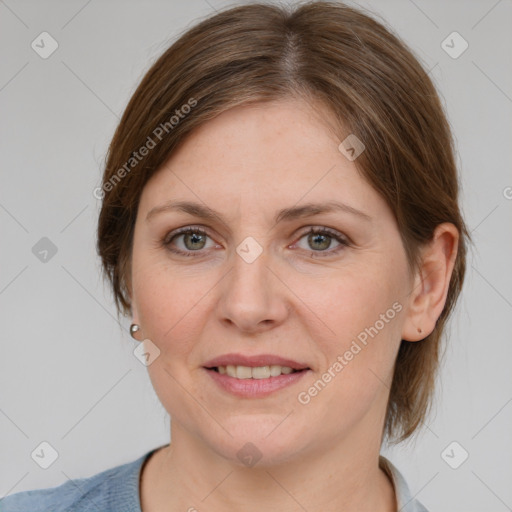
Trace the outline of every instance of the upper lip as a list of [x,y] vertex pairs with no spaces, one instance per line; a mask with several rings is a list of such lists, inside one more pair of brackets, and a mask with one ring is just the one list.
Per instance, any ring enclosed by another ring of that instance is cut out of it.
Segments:
[[256,367],[275,365],[285,366],[296,370],[300,370],[309,368],[308,365],[289,359],[270,354],[247,355],[231,353],[216,357],[208,361],[204,365],[204,367],[209,368],[231,365],[239,366]]

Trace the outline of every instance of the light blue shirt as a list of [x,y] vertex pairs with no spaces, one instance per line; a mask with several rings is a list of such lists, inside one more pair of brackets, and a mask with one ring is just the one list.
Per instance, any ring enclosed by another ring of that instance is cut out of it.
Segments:
[[[155,448],[134,461],[104,471],[90,477],[70,480],[56,487],[21,492],[10,495],[0,500],[0,512],[141,512],[139,485],[142,466],[152,453],[160,448]],[[380,461],[381,466],[390,476],[394,484],[398,505],[398,512],[428,512],[419,502],[412,497],[406,482],[402,475],[388,460],[381,456]]]

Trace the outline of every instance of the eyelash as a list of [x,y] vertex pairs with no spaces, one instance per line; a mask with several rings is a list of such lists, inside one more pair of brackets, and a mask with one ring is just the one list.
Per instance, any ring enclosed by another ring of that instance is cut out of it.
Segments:
[[[350,245],[349,241],[341,234],[329,228],[322,227],[322,228],[313,227],[301,234],[298,240],[309,234],[316,234],[327,235],[341,244],[334,250],[316,251],[311,251],[312,255],[318,253],[318,255],[313,257],[321,257],[319,258],[330,256],[339,252]],[[180,235],[192,233],[206,236],[210,238],[207,232],[203,229],[199,227],[188,226],[180,229],[167,235],[162,241],[163,246],[173,253],[187,257],[200,257],[202,250],[194,251],[182,251],[171,247],[171,242]]]

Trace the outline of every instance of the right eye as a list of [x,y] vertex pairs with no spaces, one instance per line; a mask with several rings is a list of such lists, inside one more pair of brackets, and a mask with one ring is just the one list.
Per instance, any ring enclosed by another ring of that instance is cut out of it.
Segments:
[[[190,256],[194,257],[202,254],[201,250],[205,248],[207,238],[210,238],[206,231],[200,228],[188,226],[189,227],[182,228],[167,235],[163,241],[163,243],[171,252],[188,257]],[[178,240],[182,239],[183,248],[175,249],[175,240]],[[195,253],[201,253],[196,255]]]

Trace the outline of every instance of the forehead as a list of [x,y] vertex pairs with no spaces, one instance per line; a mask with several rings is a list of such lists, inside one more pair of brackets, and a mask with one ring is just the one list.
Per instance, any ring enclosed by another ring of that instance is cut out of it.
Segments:
[[[207,155],[214,166],[221,160],[226,166],[244,169],[271,169],[278,164],[283,170],[298,164],[304,157],[309,161],[319,157],[328,148],[335,151],[339,143],[338,138],[329,128],[332,123],[332,116],[321,103],[312,104],[295,98],[277,101],[239,106],[224,112],[194,131],[170,160],[175,164],[193,163],[204,160]],[[284,165],[287,160],[291,165]]]
[[303,202],[315,202],[338,200],[362,210],[383,207],[383,201],[357,170],[355,163],[347,159],[338,149],[340,140],[333,129],[334,123],[330,113],[320,105],[315,105],[294,99],[236,107],[223,113],[196,129],[147,183],[142,195],[140,207],[148,211],[156,205],[174,198],[195,200],[217,210],[228,212],[231,207],[255,213],[268,207],[274,210]]

